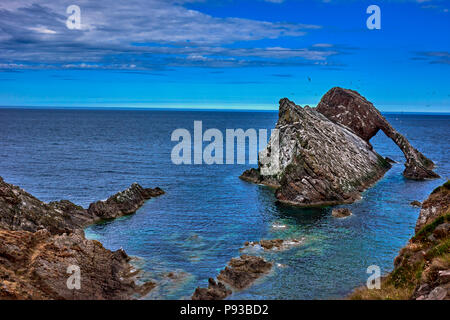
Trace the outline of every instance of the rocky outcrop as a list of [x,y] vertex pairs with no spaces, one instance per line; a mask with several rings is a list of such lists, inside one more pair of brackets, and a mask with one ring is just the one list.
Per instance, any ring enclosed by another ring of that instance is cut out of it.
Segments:
[[[123,250],[112,252],[104,248],[100,242],[85,239],[82,230],[70,234],[54,235],[44,229],[36,232],[0,230],[0,299],[102,299],[128,299],[134,295],[147,293],[155,285],[150,282],[143,286],[139,286],[135,284],[131,267],[128,263],[129,259]],[[80,289],[69,289],[67,282],[72,274],[67,272],[70,266],[80,267]]]
[[138,184],[134,182],[129,188],[110,197],[104,201],[98,201],[90,205],[87,211],[91,216],[103,219],[111,219],[131,214],[141,207],[145,201],[153,197],[157,197],[165,193],[161,188],[150,189],[152,188],[144,189]]
[[245,181],[257,184],[262,184],[271,187],[275,188],[279,188],[280,186],[277,176],[271,176],[273,175],[266,176],[261,174],[259,170],[259,169],[252,168],[243,172],[243,174],[239,178]]
[[219,274],[217,278],[218,282],[217,282],[210,278],[208,288],[197,288],[192,297],[193,300],[200,300],[223,299],[232,294],[232,290],[228,289],[225,284],[229,286],[233,289],[241,290],[249,286],[257,279],[268,273],[272,267],[272,263],[265,261],[263,258],[249,255],[243,255],[240,257],[231,259],[227,266]]
[[333,217],[342,218],[352,215],[351,211],[347,208],[336,208],[332,210],[332,215]]
[[241,290],[251,285],[255,280],[268,273],[272,267],[272,263],[266,261],[260,257],[246,255],[242,255],[241,257],[232,259],[225,268],[225,269],[220,272],[217,279],[229,285],[234,288]]
[[192,296],[192,300],[222,300],[224,299],[228,296],[232,294],[232,291],[226,287],[223,283],[219,282],[216,283],[215,279],[209,278],[208,281],[208,287],[206,288],[202,288],[198,287]]
[[148,199],[164,194],[160,188],[150,189],[152,188],[145,189],[136,183],[132,184],[129,188],[112,196],[105,201],[98,201],[91,204],[87,210],[66,200],[44,203],[19,187],[6,183],[0,176],[0,229],[11,230],[21,230],[33,232],[42,229],[46,229],[53,234],[69,233],[103,219],[109,219],[134,213]]
[[434,163],[414,148],[405,137],[395,130],[374,106],[355,91],[335,87],[325,94],[316,108],[298,106],[288,99],[280,99],[279,118],[275,128],[278,135],[273,134],[267,148],[259,154],[258,168],[245,171],[239,178],[247,181],[277,188],[276,196],[280,202],[300,206],[318,206],[350,203],[360,198],[360,193],[382,177],[391,166],[392,160],[382,157],[375,152],[369,141],[380,129],[397,144],[406,157],[404,176],[413,179],[438,178],[437,174],[432,171]]
[[16,186],[6,183],[0,176],[0,229],[9,230],[21,230],[33,232],[42,229],[47,229],[50,233],[57,234],[61,234],[65,232],[71,232],[82,227],[87,224],[92,223],[93,219],[91,215],[83,208],[74,204],[69,201],[52,202],[48,204],[41,201],[20,188]]
[[419,217],[416,224],[415,231],[417,232],[427,224],[446,213],[446,212],[450,211],[450,182],[447,182],[442,186],[433,191],[427,200],[423,202]]
[[[164,193],[159,189],[144,189],[135,183],[127,190],[108,199],[103,206],[91,205],[97,210],[87,210],[66,200],[46,204],[18,187],[7,183],[0,179],[0,299],[127,299],[146,294],[154,285],[151,281],[138,286],[134,280],[136,272],[129,263],[129,258],[123,250],[112,252],[104,248],[98,241],[85,239],[82,228],[101,219],[134,213],[146,199]],[[69,289],[67,282],[70,276],[67,269],[72,266],[80,269],[80,289]]]
[[[405,247],[401,249],[394,262],[394,270],[383,279],[379,290],[369,290],[365,288],[358,289],[349,297],[353,299],[406,299],[429,300],[450,300],[450,210],[449,206],[450,180],[442,186],[436,189],[423,204],[414,236]],[[436,210],[428,210],[433,207]]]
[[434,163],[413,147],[405,137],[395,130],[374,106],[356,91],[335,87],[328,91],[323,97],[317,107],[317,111],[321,113],[331,120],[347,127],[367,142],[381,130],[398,145],[406,157],[405,169],[403,173],[405,177],[419,180],[427,178],[438,178],[439,176],[432,171]]
[[409,204],[414,207],[420,207],[422,206],[421,202],[420,202],[416,200],[413,201]]
[[279,110],[279,117],[276,127],[278,131],[279,148],[271,142],[267,148],[260,156],[272,158],[274,153],[279,152],[277,164],[278,170],[270,175],[263,175],[262,172],[269,172],[274,163],[260,163],[258,169],[244,172],[241,178],[251,181],[256,180],[260,183],[273,185],[273,180],[278,181],[279,187],[276,191],[276,197],[281,202],[301,206],[311,206],[332,205],[353,202],[360,198],[360,193],[380,178],[391,166],[387,161],[375,152],[369,144],[346,127],[330,120],[313,108],[307,106],[303,108],[286,99],[281,99]]

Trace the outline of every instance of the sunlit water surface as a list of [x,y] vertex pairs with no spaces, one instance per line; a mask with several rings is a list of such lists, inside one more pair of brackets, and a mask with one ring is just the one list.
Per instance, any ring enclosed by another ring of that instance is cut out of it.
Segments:
[[[445,179],[420,182],[405,180],[402,176],[404,158],[399,149],[380,132],[371,142],[378,152],[399,162],[373,187],[365,192],[363,200],[350,205],[353,215],[344,219],[332,218],[330,208],[316,209],[299,209],[277,205],[271,189],[241,181],[237,176],[252,165],[173,165],[169,156],[175,143],[169,139],[173,130],[183,127],[193,132],[193,120],[203,120],[203,129],[214,128],[272,129],[277,121],[277,113],[213,112],[27,110],[0,110],[0,174],[6,181],[20,186],[44,201],[67,199],[84,206],[124,189],[135,181],[146,187],[162,187],[167,194],[149,201],[134,215],[86,228],[87,237],[101,241],[109,250],[124,248],[128,254],[139,257],[134,263],[145,271],[143,279],[155,279],[159,285],[146,299],[188,299],[197,286],[206,286],[208,277],[215,277],[231,258],[239,255],[244,242],[271,238],[304,239],[302,244],[284,252],[255,252],[276,263],[273,271],[249,288],[233,294],[229,299],[321,299],[342,297],[367,280],[367,266],[379,265],[383,274],[392,270],[394,257],[412,235],[419,210],[409,205],[412,200],[422,200]],[[387,120],[438,165],[436,171],[444,178],[449,176],[448,156],[450,116],[389,114]],[[167,272],[175,272],[177,279],[167,278]]]

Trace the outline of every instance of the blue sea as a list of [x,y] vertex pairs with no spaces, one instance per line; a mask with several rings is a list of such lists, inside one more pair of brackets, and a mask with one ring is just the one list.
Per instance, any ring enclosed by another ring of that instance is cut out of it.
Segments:
[[[400,150],[380,132],[371,142],[377,152],[398,162],[378,183],[364,193],[362,200],[350,205],[353,215],[344,219],[332,218],[330,208],[300,209],[276,204],[272,189],[241,181],[237,176],[254,165],[174,165],[169,154],[176,143],[171,141],[171,133],[180,127],[193,131],[194,120],[202,120],[204,129],[217,128],[272,129],[277,121],[277,112],[159,111],[117,110],[38,110],[0,109],[0,175],[8,182],[19,186],[44,201],[66,199],[86,207],[93,201],[104,199],[136,182],[145,187],[161,187],[167,194],[149,201],[134,215],[91,226],[85,230],[87,237],[101,241],[105,247],[114,250],[121,248],[136,258],[133,263],[143,270],[142,279],[154,279],[159,285],[145,299],[188,299],[197,286],[206,286],[209,277],[215,277],[231,258],[239,256],[244,242],[275,238],[302,239],[302,244],[281,252],[254,252],[275,263],[272,272],[247,289],[233,294],[229,299],[336,299],[344,297],[356,287],[364,284],[369,276],[366,271],[369,266],[378,264],[383,274],[392,270],[394,258],[412,235],[419,210],[409,205],[412,200],[423,201],[433,189],[449,178],[450,115],[386,114],[387,118],[394,127],[408,138],[413,145],[436,163],[436,171],[443,179],[418,182],[404,179],[402,175],[404,158]],[[167,272],[175,272],[176,280],[167,276]]]

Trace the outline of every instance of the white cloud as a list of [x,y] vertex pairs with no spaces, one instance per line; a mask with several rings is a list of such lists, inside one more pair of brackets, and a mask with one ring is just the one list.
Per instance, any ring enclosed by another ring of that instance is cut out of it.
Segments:
[[31,27],[28,29],[39,33],[46,34],[56,34],[57,32],[53,30],[51,30],[45,27]]
[[69,68],[105,68],[109,67],[126,68],[160,68],[164,65],[177,65],[187,62],[214,66],[221,65],[231,66],[265,62],[253,62],[252,59],[271,59],[267,64],[274,64],[276,60],[288,59],[325,60],[338,52],[325,50],[326,46],[315,45],[321,50],[305,48],[283,48],[279,47],[259,48],[240,48],[230,47],[233,43],[285,37],[300,37],[321,27],[316,25],[282,22],[265,21],[235,17],[216,17],[198,11],[185,8],[182,4],[201,0],[135,0],[119,1],[97,0],[76,0],[81,10],[81,30],[69,30],[66,26],[67,13],[66,9],[74,0],[8,0],[0,2],[0,62],[18,62],[22,64],[31,63],[43,66],[55,67],[59,65]]

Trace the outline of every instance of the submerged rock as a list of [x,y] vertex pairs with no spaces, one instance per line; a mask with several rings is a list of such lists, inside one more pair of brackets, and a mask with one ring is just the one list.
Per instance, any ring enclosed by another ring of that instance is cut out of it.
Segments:
[[254,246],[258,246],[258,245],[265,250],[280,250],[287,249],[293,246],[301,244],[301,240],[293,239],[288,240],[278,239],[272,239],[270,240],[262,240],[254,242],[245,242],[244,244],[244,248],[247,247]]
[[336,208],[332,210],[332,216],[339,218],[343,218],[352,215],[351,211],[347,208]]
[[25,191],[19,187],[6,183],[0,176],[0,229],[7,230],[20,230],[34,232],[42,229],[46,229],[53,234],[58,234],[67,233],[79,229],[93,221],[92,217],[85,209],[66,200],[46,204]]
[[[154,283],[150,281],[140,285],[136,285],[133,276],[137,274],[129,263],[130,259],[123,250],[111,251],[104,248],[100,242],[86,239],[82,228],[102,218],[110,218],[126,212],[128,214],[133,212],[148,198],[162,193],[161,189],[144,189],[136,184],[114,198],[119,202],[102,207],[103,211],[89,211],[66,200],[46,204],[18,187],[7,183],[0,177],[0,279],[2,279],[0,287],[0,299],[128,299],[147,294],[154,287]],[[69,266],[79,267],[81,289],[68,289],[67,281],[71,275],[68,271]]]
[[413,147],[405,137],[395,130],[374,106],[356,91],[335,87],[330,90],[323,96],[316,109],[330,120],[350,128],[356,134],[367,142],[381,130],[390,138],[393,140],[402,151],[406,159],[405,168],[403,175],[407,178],[420,180],[427,178],[438,178],[439,176],[432,171],[434,163]]
[[[279,117],[276,127],[279,131],[279,169],[277,173],[271,176],[264,176],[260,173],[266,171],[265,164],[260,163],[258,170],[261,176],[258,180],[262,183],[273,180],[278,181],[279,187],[276,191],[276,197],[281,202],[301,206],[311,206],[332,205],[352,202],[360,198],[360,193],[380,178],[391,166],[386,160],[376,153],[368,143],[347,128],[331,121],[316,110],[307,106],[303,108],[286,99],[280,100]],[[270,144],[264,153],[270,156],[273,148]],[[255,175],[255,170],[252,173],[253,180]],[[248,170],[242,175],[247,176]]]

